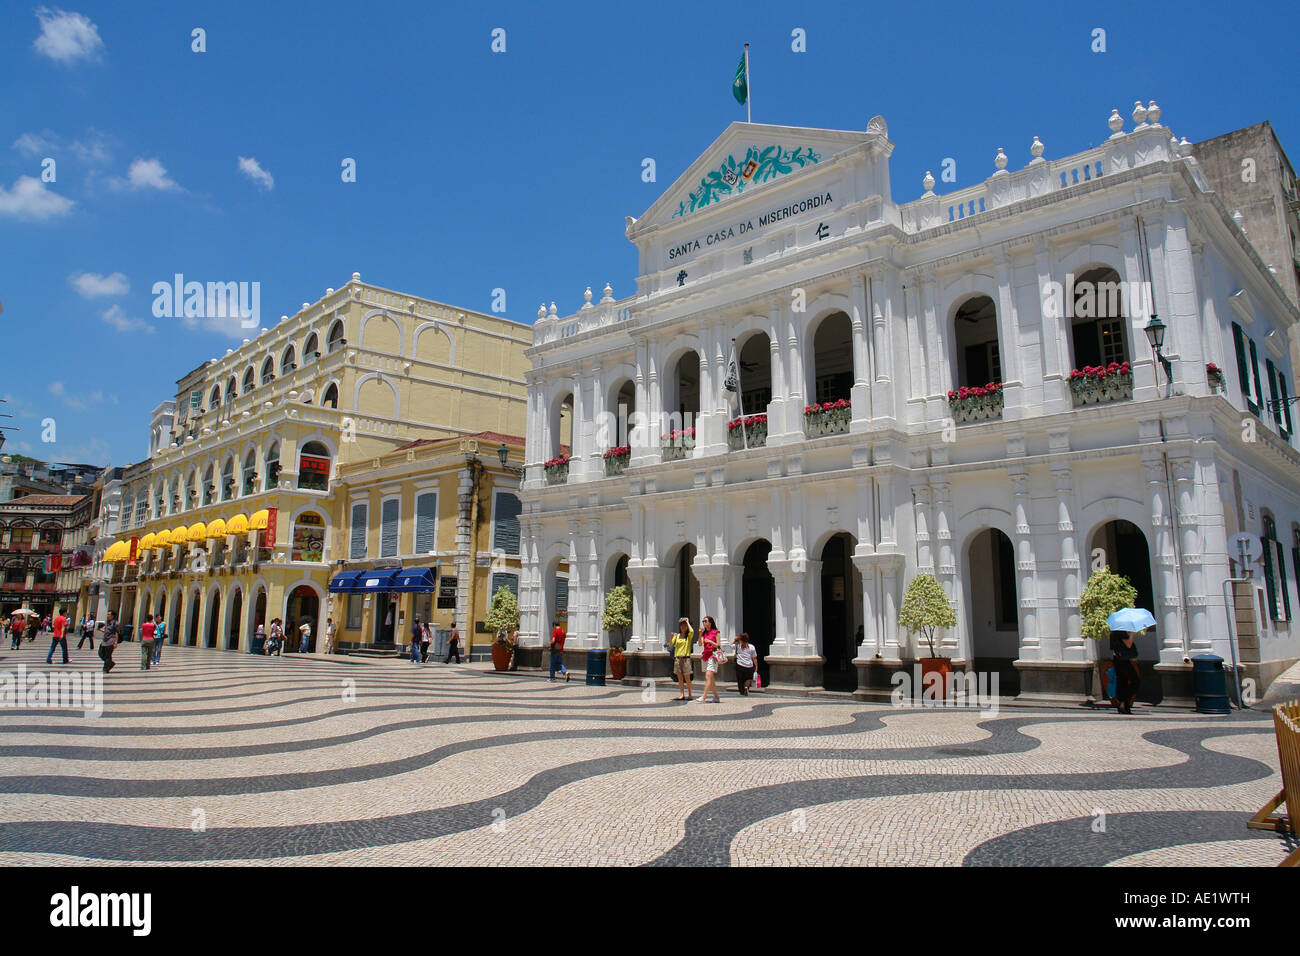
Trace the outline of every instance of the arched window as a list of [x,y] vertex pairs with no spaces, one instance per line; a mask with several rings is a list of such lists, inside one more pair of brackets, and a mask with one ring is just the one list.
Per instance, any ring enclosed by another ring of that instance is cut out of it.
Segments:
[[291,561],[322,561],[325,526],[324,518],[316,512],[308,511],[298,516],[293,528]]
[[208,411],[215,411],[220,406],[221,400],[221,390],[219,385],[214,385],[214,386],[210,394],[210,398]]
[[322,405],[337,409],[338,405],[338,388],[337,384],[330,384],[326,390],[322,399]]
[[269,357],[263,363],[261,371],[261,385],[269,385],[274,379],[274,366],[273,359]]
[[249,366],[243,377],[243,381],[242,394],[247,394],[253,390],[256,385],[256,381],[253,367]]
[[198,479],[197,470],[191,469],[186,482],[186,509],[192,509],[197,507],[199,502],[198,491]]
[[242,494],[246,496],[254,493],[256,489],[255,485],[256,479],[256,460],[254,451],[250,449],[245,457],[242,470]]
[[986,295],[978,295],[964,302],[957,310],[954,317],[957,375],[957,386],[975,388],[1002,381],[1001,359],[998,336],[996,307],[992,298]]
[[318,336],[313,332],[307,339],[304,345],[303,358],[304,364],[308,364],[319,358],[319,351]]
[[164,501],[164,486],[160,483],[155,487],[153,497],[153,518],[158,518],[164,515],[165,502]]
[[170,485],[169,496],[169,505],[168,514],[173,514],[180,511],[183,503],[181,499],[180,482],[180,475],[174,476]]
[[305,444],[301,451],[298,466],[298,487],[303,489],[324,491],[328,490],[329,477],[331,462],[328,449],[321,443],[312,441]]
[[235,472],[234,474],[235,465],[233,457],[228,457],[222,470],[221,493],[221,500],[225,501],[229,500],[235,496],[236,485]]
[[232,403],[238,394],[237,381],[233,374],[227,381],[225,399],[226,403]]
[[291,344],[283,354],[280,365],[280,371],[282,375],[288,374],[296,370],[295,352],[294,348]]
[[1071,309],[1071,342],[1075,369],[1096,366],[1106,367],[1113,363],[1122,363],[1130,360],[1127,346],[1124,293],[1124,287],[1115,269],[1104,267],[1086,271],[1074,282],[1074,299],[1069,305]]
[[211,504],[215,496],[215,470],[213,464],[209,464],[205,470],[203,475],[202,486],[202,503],[205,505]]
[[266,460],[264,490],[270,490],[277,487],[280,468],[280,454],[278,442],[273,442],[266,454]]
[[332,353],[346,344],[344,337],[344,325],[342,321],[338,320],[332,325],[328,335],[327,344],[327,354]]

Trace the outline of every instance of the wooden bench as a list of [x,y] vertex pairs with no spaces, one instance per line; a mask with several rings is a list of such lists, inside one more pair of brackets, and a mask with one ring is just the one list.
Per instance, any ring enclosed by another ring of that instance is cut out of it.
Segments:
[[[1251,818],[1247,825],[1251,829],[1271,830],[1282,833],[1290,833],[1293,838],[1300,839],[1300,827],[1297,822],[1300,818],[1300,700],[1274,706],[1273,712],[1283,789]],[[1296,848],[1279,865],[1285,867],[1300,866],[1300,848]],[[1286,807],[1286,814],[1272,815],[1283,803]]]

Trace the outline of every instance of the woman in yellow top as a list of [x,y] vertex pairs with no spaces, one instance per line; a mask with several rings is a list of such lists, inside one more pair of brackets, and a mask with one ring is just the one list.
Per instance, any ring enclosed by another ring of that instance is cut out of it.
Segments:
[[692,668],[691,653],[694,642],[694,632],[687,617],[681,617],[678,623],[677,631],[670,640],[670,649],[673,655],[674,670],[679,686],[679,697],[674,700],[681,701],[690,700],[692,695]]

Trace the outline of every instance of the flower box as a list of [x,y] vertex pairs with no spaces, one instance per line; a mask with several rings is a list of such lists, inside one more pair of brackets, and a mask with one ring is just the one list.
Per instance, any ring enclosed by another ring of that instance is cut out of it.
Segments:
[[1207,377],[1212,394],[1220,392],[1226,391],[1226,376],[1222,369],[1214,363],[1207,363],[1206,367]]
[[809,439],[848,432],[852,414],[851,403],[843,398],[829,402],[805,406],[804,413],[805,434]]
[[630,446],[618,446],[606,450],[603,454],[603,458],[606,476],[612,477],[623,474],[630,463]]
[[728,423],[728,447],[732,450],[737,450],[745,448],[756,448],[765,446],[768,426],[766,413],[732,420]]
[[696,429],[692,427],[687,429],[671,431],[660,436],[662,460],[666,462],[688,458],[696,445]]
[[568,479],[570,456],[564,455],[552,459],[544,463],[544,472],[546,483],[550,485],[566,483]]
[[959,424],[1001,418],[1004,405],[1003,385],[999,382],[993,382],[981,387],[971,387],[963,386],[948,393],[950,411],[955,422]]
[[1090,366],[1072,371],[1069,379],[1074,407],[1131,399],[1133,394],[1133,380],[1130,362],[1118,363],[1111,362],[1108,366]]

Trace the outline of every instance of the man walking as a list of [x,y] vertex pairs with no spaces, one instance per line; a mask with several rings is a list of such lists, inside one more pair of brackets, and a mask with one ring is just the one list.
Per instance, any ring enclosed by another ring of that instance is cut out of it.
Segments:
[[421,658],[420,647],[423,634],[420,620],[417,616],[413,622],[410,638],[410,662],[416,664],[421,663]]
[[311,653],[311,644],[312,634],[310,622],[308,620],[304,620],[299,627],[300,637],[299,653]]
[[109,611],[103,629],[99,654],[104,663],[103,672],[107,675],[115,665],[113,658],[113,652],[118,642],[119,626],[114,612]]
[[90,645],[90,649],[94,652],[94,635],[95,621],[88,616],[83,619],[81,630],[81,635],[78,645],[78,651],[89,639]]
[[460,637],[458,629],[454,625],[449,636],[447,655],[445,663],[449,664],[453,655],[455,656],[457,665],[462,663],[460,653]]
[[156,627],[154,623],[152,614],[146,614],[140,630],[141,658],[141,669],[150,671],[153,657]]
[[325,635],[325,644],[322,652],[329,655],[333,652],[336,636],[336,626],[333,621],[332,617],[328,617]]
[[20,648],[23,638],[23,634],[25,626],[25,617],[22,615],[15,615],[12,623],[10,632],[11,636],[11,649],[16,649]]
[[52,663],[52,657],[56,647],[62,646],[62,661],[65,665],[69,663],[68,646],[65,631],[68,624],[67,618],[62,614],[61,610],[57,610],[51,624],[53,634],[51,646],[46,661],[47,665]]
[[160,663],[160,659],[162,646],[166,641],[166,627],[165,620],[160,616],[156,622],[152,664],[157,667]]
[[550,645],[550,674],[549,681],[554,682],[557,669],[563,674],[567,683],[572,677],[563,663],[563,651],[566,634],[563,628],[555,620]]

